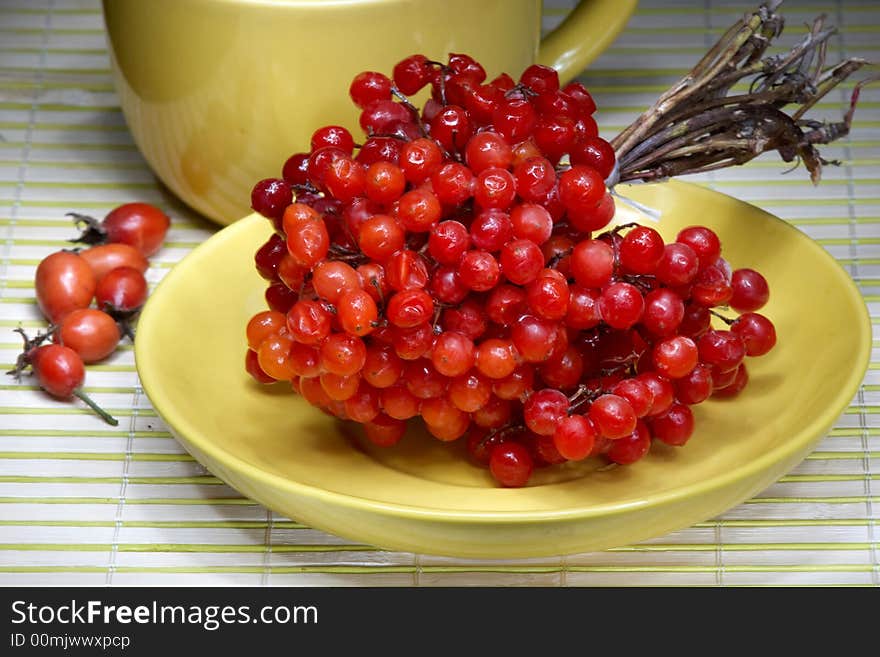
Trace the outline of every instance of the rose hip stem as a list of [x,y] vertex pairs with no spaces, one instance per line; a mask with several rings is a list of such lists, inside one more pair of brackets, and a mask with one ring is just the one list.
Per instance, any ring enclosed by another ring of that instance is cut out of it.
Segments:
[[[17,382],[21,380],[22,371],[29,366],[34,370],[33,355],[37,350],[51,348],[40,346],[56,331],[53,325],[46,333],[39,333],[33,338],[29,338],[20,326],[13,331],[20,334],[24,342],[22,353],[17,358],[15,367],[6,374],[16,377]],[[40,385],[46,392],[55,397],[67,398],[71,395],[77,397],[85,403],[106,422],[113,426],[118,426],[118,421],[94,402],[84,391],[80,384],[70,390],[66,387],[57,390],[53,393],[44,382]],[[79,364],[80,374],[78,383],[82,384],[82,366],[79,356],[68,350]],[[52,347],[59,348],[53,344]]]
[[73,390],[73,395],[78,398],[91,408],[95,412],[106,422],[112,426],[118,426],[119,422],[112,416],[95,403],[80,387]]

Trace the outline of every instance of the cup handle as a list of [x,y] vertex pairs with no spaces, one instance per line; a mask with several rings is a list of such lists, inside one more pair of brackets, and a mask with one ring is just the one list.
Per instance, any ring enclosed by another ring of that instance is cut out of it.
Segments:
[[539,48],[537,63],[553,67],[557,70],[563,85],[581,73],[616,37],[626,24],[637,4],[637,0],[581,0],[557,28],[544,37]]

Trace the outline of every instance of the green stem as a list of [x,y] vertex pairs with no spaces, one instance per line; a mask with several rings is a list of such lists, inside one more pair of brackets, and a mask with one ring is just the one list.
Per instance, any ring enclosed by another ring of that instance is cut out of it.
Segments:
[[114,426],[118,426],[118,421],[108,413],[97,405],[81,388],[78,388],[73,391],[73,394],[85,403],[110,425]]

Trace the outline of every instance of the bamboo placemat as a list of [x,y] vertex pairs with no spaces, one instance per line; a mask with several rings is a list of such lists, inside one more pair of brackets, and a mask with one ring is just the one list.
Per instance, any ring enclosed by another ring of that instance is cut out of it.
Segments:
[[[153,411],[137,380],[131,347],[124,347],[105,363],[88,368],[88,391],[122,421],[112,430],[79,406],[55,402],[30,385],[0,381],[0,585],[418,585],[626,586],[675,585],[880,585],[880,379],[877,340],[868,376],[843,416],[804,463],[753,499],[708,522],[637,545],[575,556],[513,561],[473,561],[376,550],[348,542],[271,513],[221,483],[185,453]],[[0,0],[0,364],[8,370],[21,347],[13,327],[43,327],[34,303],[33,272],[40,258],[61,247],[72,232],[65,211],[104,213],[121,202],[140,200],[157,203],[175,217],[167,243],[149,273],[152,284],[215,229],[184,209],[158,186],[126,129],[111,82],[100,7],[97,0]],[[781,177],[784,166],[775,156],[698,180],[781,216],[818,241],[851,273],[864,295],[876,326],[880,309],[880,85],[864,89],[852,137],[822,152],[845,161],[841,168],[827,168],[821,187],[812,188],[803,170]],[[582,78],[599,102],[602,134],[613,135],[693,63],[707,45],[750,3],[644,1],[624,32]],[[880,5],[871,1],[797,0],[784,6],[789,44],[816,13],[825,11],[842,32],[831,41],[830,56],[859,55],[880,60]],[[845,108],[852,85],[847,83],[821,103],[821,114],[837,120]],[[554,27],[573,2],[546,1],[543,27]]]

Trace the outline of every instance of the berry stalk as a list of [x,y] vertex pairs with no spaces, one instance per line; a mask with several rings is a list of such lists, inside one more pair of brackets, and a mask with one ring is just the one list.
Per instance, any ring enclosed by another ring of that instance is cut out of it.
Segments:
[[617,181],[655,181],[678,176],[711,171],[745,163],[767,151],[778,151],[784,162],[804,162],[815,185],[819,182],[823,165],[840,163],[823,159],[815,146],[836,141],[849,133],[862,86],[880,78],[874,74],[856,84],[848,110],[840,122],[806,120],[805,114],[842,82],[863,67],[874,65],[861,58],[849,58],[833,66],[825,66],[828,41],[838,30],[826,26],[825,15],[815,18],[805,38],[786,53],[772,56],[765,54],[784,30],[784,18],[776,12],[783,0],[771,0],[733,24],[688,74],[663,94],[628,127],[611,140],[619,163]]

